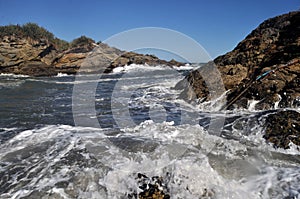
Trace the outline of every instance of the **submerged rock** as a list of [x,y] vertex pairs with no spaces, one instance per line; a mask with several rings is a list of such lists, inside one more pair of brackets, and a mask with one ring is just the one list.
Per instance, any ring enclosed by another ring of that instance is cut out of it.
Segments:
[[143,174],[139,173],[137,175],[137,182],[138,186],[141,191],[141,192],[137,194],[136,192],[129,194],[128,197],[130,199],[170,199],[169,191],[164,179],[162,177],[156,176],[150,178]]
[[[127,199],[168,199],[172,198],[168,185],[170,183],[174,183],[174,182],[171,178],[171,174],[166,172],[166,176],[162,177],[161,176],[157,176],[149,177],[144,174],[140,173],[138,173],[136,179],[139,190],[139,194],[135,191],[127,195]],[[216,198],[215,195],[215,191],[212,189],[203,188],[199,187],[202,191],[201,195],[199,195],[199,199],[212,199]],[[189,191],[188,185],[185,189]]]
[[280,111],[273,114],[268,115],[265,122],[265,133],[264,137],[268,142],[273,143],[274,147],[278,148],[278,147],[286,149],[290,148],[290,143],[300,146],[300,113],[296,111],[288,110],[286,111]]

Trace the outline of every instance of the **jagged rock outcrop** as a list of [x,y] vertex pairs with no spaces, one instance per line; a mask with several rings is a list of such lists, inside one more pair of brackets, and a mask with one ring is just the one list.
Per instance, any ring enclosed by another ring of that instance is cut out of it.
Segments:
[[32,39],[20,38],[13,36],[4,36],[0,42],[0,73],[9,73],[31,75],[35,74],[40,75],[53,75],[57,73],[53,65],[52,67],[51,64],[55,58],[57,53],[53,45],[47,43],[47,41],[41,39],[37,41]]
[[[227,98],[227,104],[222,108],[247,107],[248,100],[256,100],[260,101],[255,107],[259,109],[267,109],[273,107],[278,101],[280,107],[284,107],[299,106],[300,96],[300,81],[299,77],[300,69],[300,11],[286,14],[269,19],[264,22],[247,36],[244,40],[240,42],[234,50],[224,55],[217,57],[214,61],[205,65],[206,76],[215,77],[215,71],[210,71],[210,65],[215,64],[219,71],[223,81],[225,89],[229,91]],[[181,81],[176,87],[179,89],[185,87],[181,96],[187,99],[199,98],[204,99],[210,99],[210,95],[205,81],[201,75],[201,68],[200,71],[192,71],[185,79],[191,84],[188,86]]]
[[101,70],[104,70],[110,66],[112,62],[124,53],[124,51],[111,47],[103,43],[95,44],[92,46],[85,48],[81,47],[69,50],[60,54],[56,60],[53,63],[56,69],[63,73],[76,73],[80,68],[80,72],[85,73],[93,72]]
[[[208,63],[199,69],[191,72],[185,79],[176,85],[176,89],[184,89],[180,97],[190,100],[196,99],[211,100],[211,93],[221,89],[209,89],[208,84],[216,84],[215,78],[219,76],[223,80],[225,90],[227,91],[227,101],[221,109],[244,108],[248,108],[250,100],[256,100],[255,108],[263,110],[275,108],[296,107],[300,107],[300,11],[286,14],[269,19],[262,23],[254,30],[242,41],[238,44],[234,50],[216,58],[213,62]],[[273,114],[268,115],[263,124],[264,128],[264,137],[267,142],[271,143],[276,147],[287,149],[291,143],[300,146],[300,131],[299,127],[300,115],[298,111],[286,110],[283,109]]]
[[62,52],[56,49],[54,45],[43,39],[35,40],[28,38],[24,38],[13,36],[4,36],[0,42],[0,73],[10,73],[34,76],[52,76],[59,73],[76,74],[80,68],[80,72],[85,73],[100,71],[107,72],[111,72],[113,68],[121,66],[129,65],[133,63],[138,64],[147,64],[153,66],[161,65],[174,66],[184,65],[174,60],[168,61],[161,60],[153,55],[144,55],[132,52],[126,52],[109,46],[103,43],[91,43],[75,47]]
[[173,67],[171,66],[182,66],[183,64],[183,63],[175,61],[175,60],[168,61],[162,60],[157,57],[153,55],[146,55],[140,54],[133,52],[125,52],[111,63],[107,71],[110,71],[114,68],[121,66],[133,64],[146,64],[151,66],[155,66],[162,65]]
[[54,64],[59,71],[69,73],[73,69],[75,73],[80,67],[80,72],[87,73],[101,71],[107,73],[111,72],[114,68],[132,64],[147,64],[153,66],[161,65],[172,66],[179,66],[183,65],[183,64],[174,60],[168,61],[162,60],[152,55],[145,55],[132,52],[126,52],[109,46],[105,44],[101,43],[88,52],[82,52],[77,50],[76,53],[72,51],[64,53]]
[[147,64],[153,66],[161,65],[174,66],[180,66],[183,64],[174,60],[169,61],[162,60],[157,57],[153,55],[145,55],[132,52],[127,52],[123,54],[117,59],[113,61],[111,65],[112,67],[116,67],[120,66],[129,65],[133,63],[136,64]]
[[90,64],[85,71],[90,73],[92,69],[97,71],[97,67],[108,67],[112,61],[118,58],[123,52],[117,49],[101,43],[99,44],[80,46],[61,52],[56,49],[52,44],[45,40],[35,40],[28,38],[22,38],[14,36],[4,36],[0,44],[0,73],[8,73],[21,74],[33,76],[50,76],[55,75],[60,72],[62,73],[73,74],[77,72],[82,65]]

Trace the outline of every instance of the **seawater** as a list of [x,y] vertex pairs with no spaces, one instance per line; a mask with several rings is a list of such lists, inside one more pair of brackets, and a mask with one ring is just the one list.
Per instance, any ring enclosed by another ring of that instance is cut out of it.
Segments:
[[[264,118],[277,110],[263,111],[254,110],[250,102],[249,110],[218,111],[216,103],[196,104],[186,102],[178,97],[180,92],[172,88],[190,68],[175,68],[172,74],[169,69],[161,66],[155,68],[144,65],[117,68],[112,74],[101,75],[85,75],[81,78],[60,74],[56,77],[48,77],[36,78],[24,76],[0,75],[0,198],[125,198],[129,193],[142,191],[138,188],[136,177],[138,172],[150,176],[160,176],[164,178],[172,198],[247,198],[251,199],[266,198],[300,198],[300,165],[299,152],[296,146],[291,146],[290,150],[275,149],[262,138]],[[97,83],[93,101],[96,114],[86,112],[85,97],[91,92],[90,85]],[[74,84],[86,88],[75,94],[82,100],[82,104],[77,104],[78,111],[74,114],[72,101]],[[90,121],[97,121],[96,125],[79,125],[74,122],[74,118]],[[216,121],[222,121],[220,132],[216,133],[214,127]],[[204,194],[210,192],[210,197]]]

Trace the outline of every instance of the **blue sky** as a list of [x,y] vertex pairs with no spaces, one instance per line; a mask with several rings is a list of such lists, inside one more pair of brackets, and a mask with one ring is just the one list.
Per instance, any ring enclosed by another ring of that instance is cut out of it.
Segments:
[[67,0],[53,0],[49,1],[33,0],[0,0],[0,25],[17,24],[23,24],[27,22],[35,22],[52,32],[59,38],[69,41],[82,35],[85,35],[99,41],[105,40],[111,36],[120,32],[135,28],[148,27],[158,27],[167,28],[178,31],[192,38],[202,45],[213,58],[233,49],[239,41],[240,41],[263,21],[268,18],[291,11],[300,9],[300,0],[254,0],[250,1],[238,0],[209,0],[205,1],[199,0],[172,0],[149,0],[145,1],[141,0],[124,0],[120,1],[112,0],[85,1]]

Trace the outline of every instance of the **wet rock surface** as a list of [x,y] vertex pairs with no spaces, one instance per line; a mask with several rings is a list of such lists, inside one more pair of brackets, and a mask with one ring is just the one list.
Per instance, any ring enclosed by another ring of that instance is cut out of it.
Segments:
[[141,173],[138,173],[136,178],[138,186],[141,191],[140,193],[133,192],[133,193],[128,194],[128,198],[131,199],[170,199],[169,191],[165,181],[163,178],[158,176],[148,177],[145,175]]
[[[140,173],[138,173],[136,179],[137,184],[140,191],[139,194],[135,191],[127,195],[127,199],[170,199],[172,198],[170,192],[170,190],[168,186],[168,183],[170,183],[171,179],[170,173],[166,173],[165,177],[157,176],[149,177],[144,174]],[[198,188],[202,190],[202,194],[199,197],[199,199],[211,199],[215,198],[215,191],[212,189],[202,188]],[[188,190],[188,187],[185,188]]]
[[300,113],[295,111],[289,110],[285,111],[280,111],[273,114],[267,116],[265,126],[266,126],[264,138],[269,142],[273,144],[276,148],[280,147],[286,149],[290,148],[290,144],[292,143],[296,145],[300,146]]

